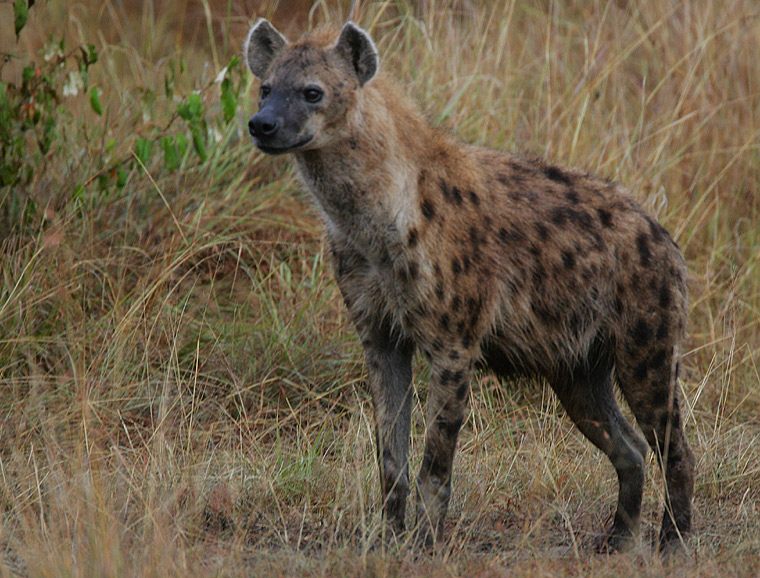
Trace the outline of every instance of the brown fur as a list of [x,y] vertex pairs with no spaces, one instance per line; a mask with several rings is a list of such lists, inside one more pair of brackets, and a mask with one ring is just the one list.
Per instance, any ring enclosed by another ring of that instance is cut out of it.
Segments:
[[[284,100],[262,101],[262,118],[282,120],[282,126],[271,138],[251,124],[258,145],[309,142],[292,149],[302,181],[315,198],[325,221],[338,283],[365,348],[378,428],[378,450],[386,515],[396,531],[403,530],[408,479],[407,466],[412,353],[418,348],[432,364],[425,450],[418,486],[417,533],[427,544],[440,537],[451,489],[451,466],[473,371],[480,367],[504,376],[526,375],[545,377],[580,430],[610,458],[618,474],[620,489],[616,519],[602,546],[619,548],[637,531],[647,446],[621,414],[613,394],[613,375],[645,436],[664,464],[670,500],[663,518],[661,544],[671,544],[690,528],[694,461],[680,423],[676,383],[680,342],[684,335],[687,306],[684,259],[667,232],[619,186],[580,172],[558,168],[541,160],[470,146],[431,126],[387,73],[367,79],[363,72],[375,46],[359,45],[361,30],[346,26],[337,44],[334,35],[320,31],[275,53],[263,77],[273,96]],[[289,121],[301,86],[316,82],[324,91],[324,106],[308,105]],[[247,52],[256,51],[258,31],[252,30]]]

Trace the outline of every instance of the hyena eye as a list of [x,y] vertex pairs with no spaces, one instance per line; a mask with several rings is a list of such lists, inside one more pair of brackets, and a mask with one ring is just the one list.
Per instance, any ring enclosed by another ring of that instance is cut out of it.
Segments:
[[320,101],[323,96],[323,92],[321,89],[314,87],[309,87],[304,90],[303,95],[307,102],[312,103],[316,103]]
[[260,88],[260,97],[261,99],[265,99],[270,93],[271,92],[271,88],[270,87],[266,85],[262,85]]

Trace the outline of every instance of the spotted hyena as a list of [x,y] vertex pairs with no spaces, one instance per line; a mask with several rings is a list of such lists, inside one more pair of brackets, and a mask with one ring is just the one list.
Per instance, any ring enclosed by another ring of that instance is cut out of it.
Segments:
[[[647,447],[652,447],[665,470],[667,501],[660,534],[660,545],[674,544],[690,529],[694,460],[682,430],[676,382],[680,343],[684,335],[687,307],[684,259],[668,233],[617,184],[539,160],[468,145],[433,127],[390,77],[378,72],[378,53],[368,33],[349,21],[337,35],[321,29],[292,44],[262,18],[249,31],[244,52],[251,71],[261,79],[259,110],[248,124],[256,146],[267,154],[293,154],[301,179],[315,199],[325,224],[337,283],[364,346],[374,407],[384,514],[394,534],[403,531],[409,480],[408,468],[413,354],[419,349],[431,365],[424,455],[417,484],[418,502],[414,532],[421,543],[429,545],[440,539],[451,494],[452,461],[475,369],[488,369],[502,377],[528,376],[546,379],[580,431],[610,459],[618,475],[619,493],[615,519],[600,545],[612,549],[623,547],[638,531]],[[645,442],[619,410],[612,385],[616,382],[644,435]]]

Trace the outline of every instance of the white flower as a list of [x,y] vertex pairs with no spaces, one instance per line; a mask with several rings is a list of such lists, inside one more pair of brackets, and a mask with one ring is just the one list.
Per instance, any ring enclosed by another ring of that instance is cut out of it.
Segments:
[[227,66],[225,66],[220,72],[215,79],[214,83],[220,84],[222,83],[225,77],[227,70]]
[[70,71],[62,92],[63,96],[76,96],[80,91],[84,89],[84,82],[81,75],[78,71]]
[[56,43],[50,43],[46,48],[43,57],[46,62],[50,62],[54,58],[58,57],[59,58],[65,56],[60,46],[60,44]]

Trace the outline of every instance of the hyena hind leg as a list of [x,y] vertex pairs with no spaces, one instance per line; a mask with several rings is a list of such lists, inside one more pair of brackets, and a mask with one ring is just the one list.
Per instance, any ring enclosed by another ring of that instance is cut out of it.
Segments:
[[666,486],[665,505],[659,539],[660,550],[667,550],[680,544],[684,536],[690,532],[691,528],[695,459],[684,434],[680,412],[676,375],[677,360],[674,353],[676,347],[649,352],[635,363],[618,363],[618,374],[622,392],[657,459],[664,471]]
[[613,525],[598,541],[597,546],[600,551],[614,551],[627,548],[638,533],[645,472],[646,443],[622,414],[614,395],[610,362],[599,361],[581,364],[572,371],[552,381],[552,385],[568,415],[583,434],[608,457],[616,471],[618,479],[618,500]]

